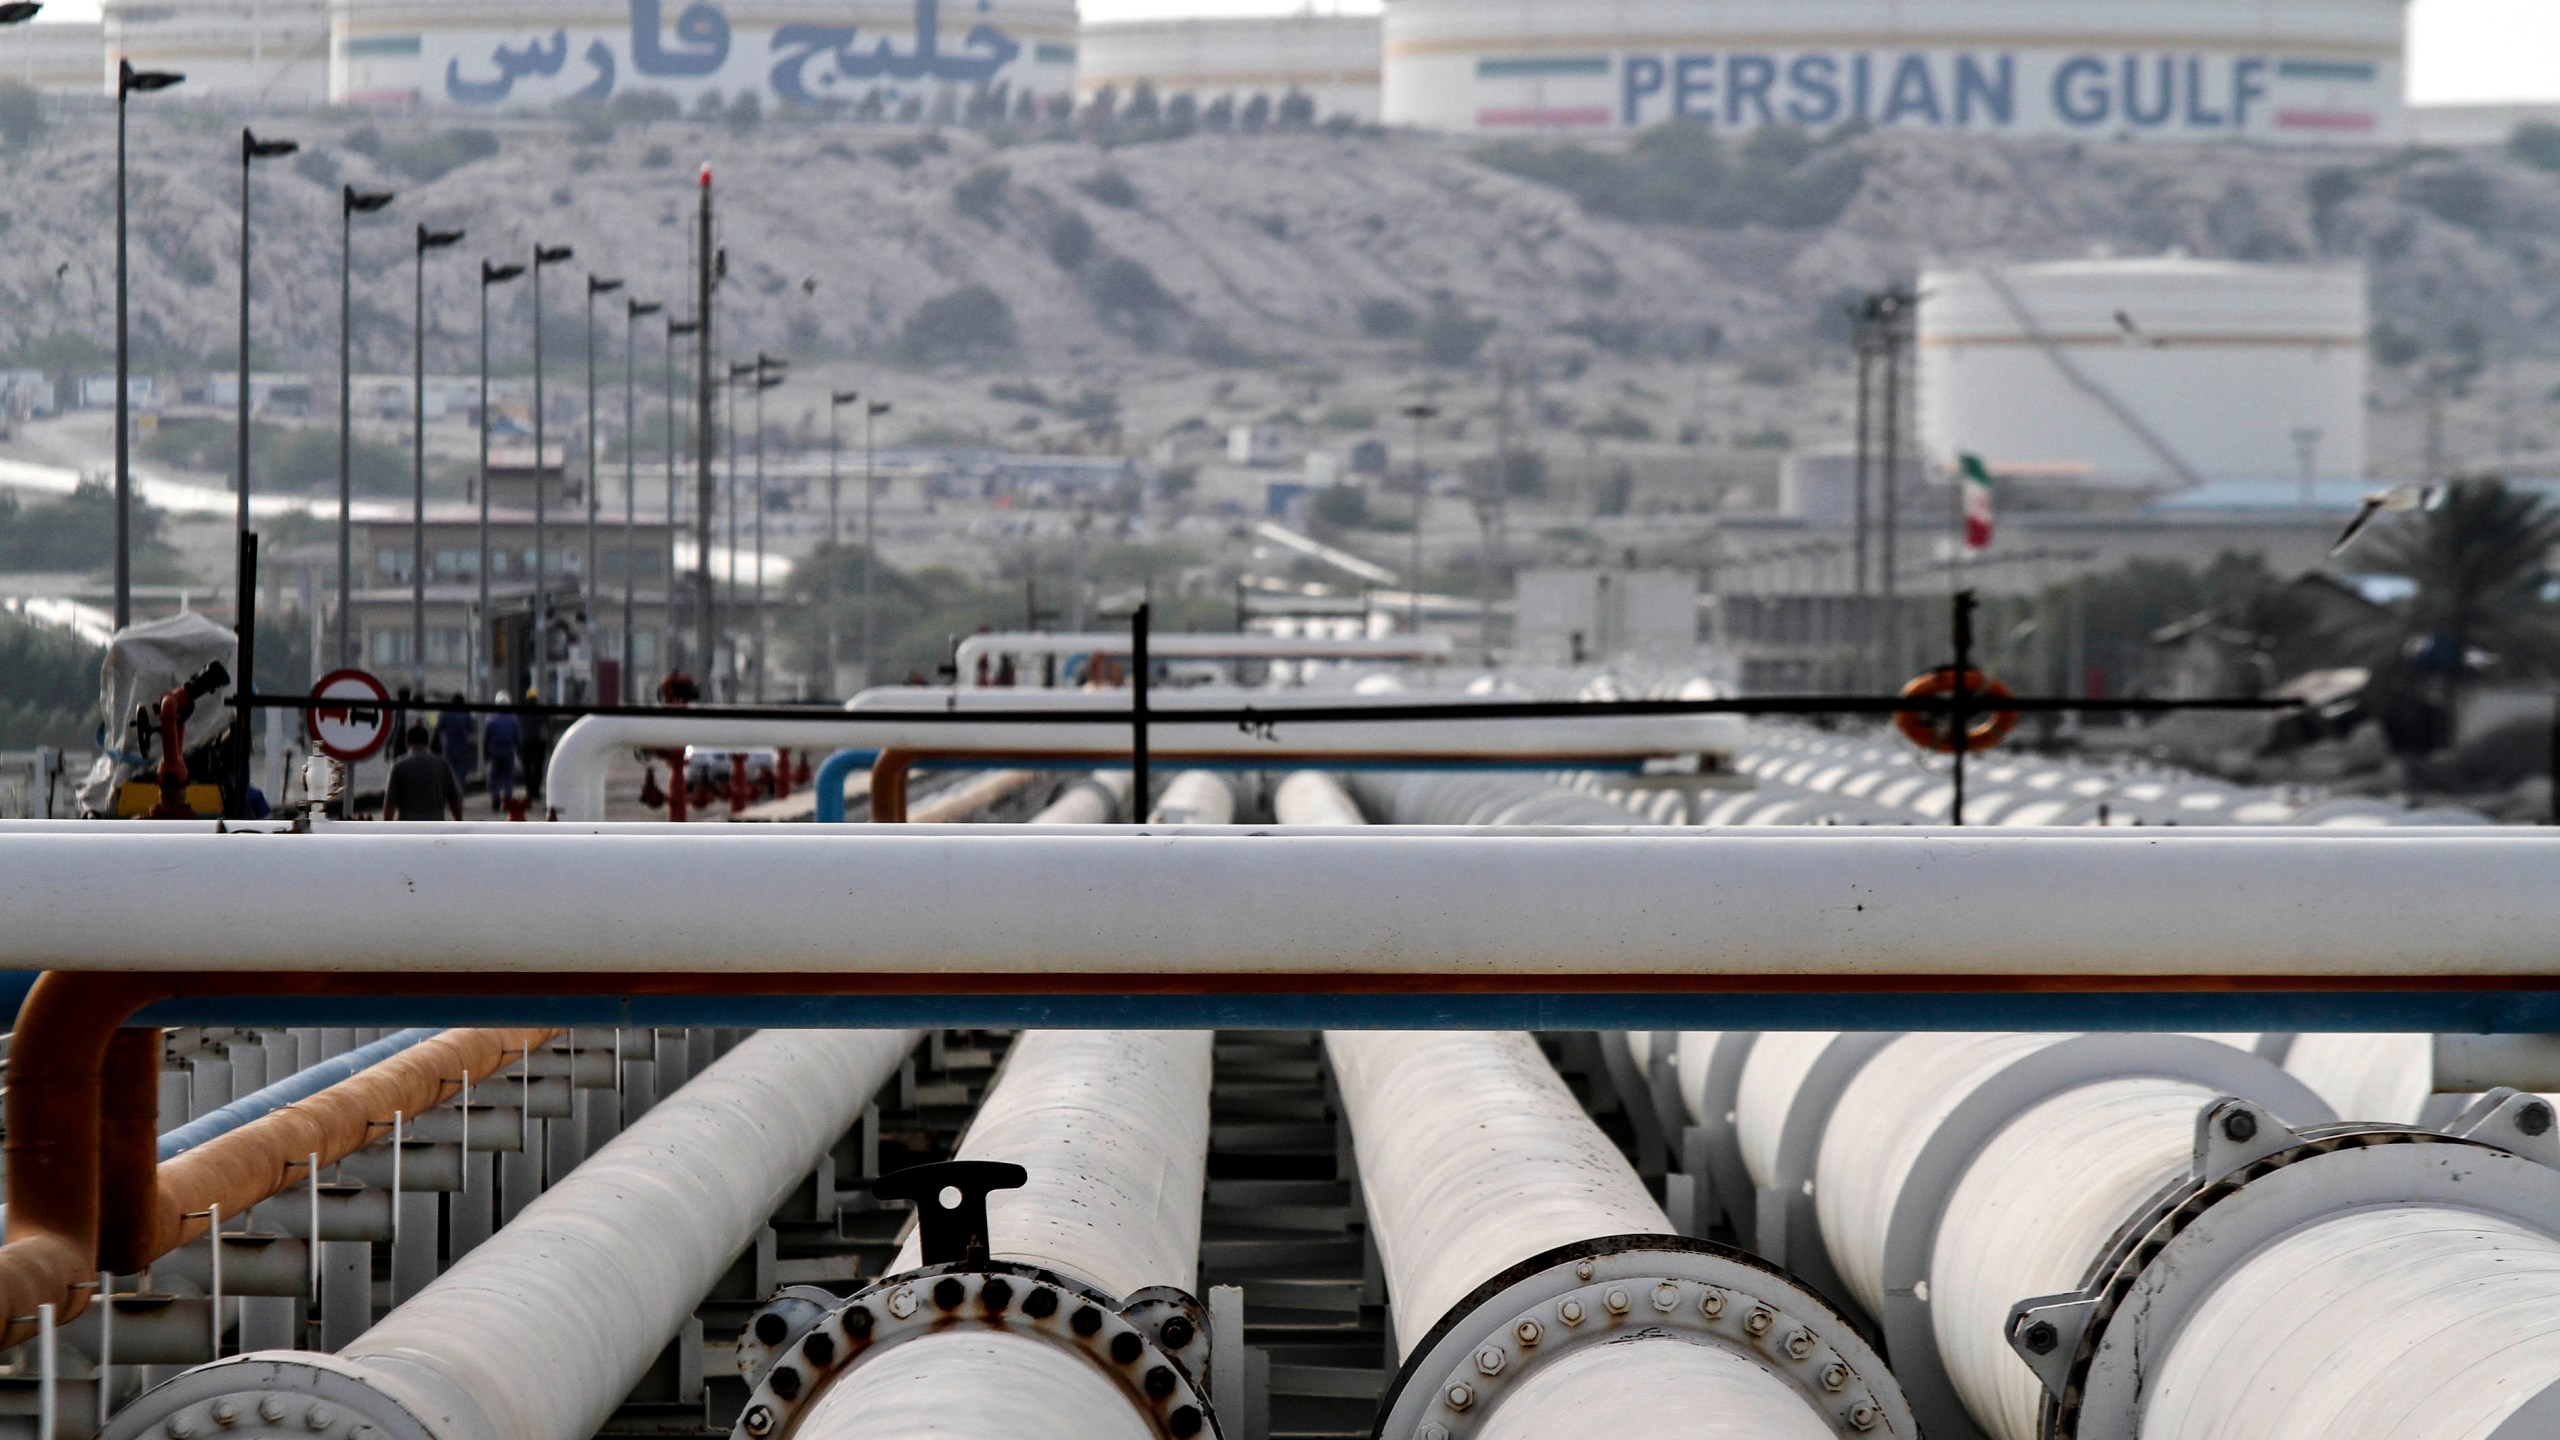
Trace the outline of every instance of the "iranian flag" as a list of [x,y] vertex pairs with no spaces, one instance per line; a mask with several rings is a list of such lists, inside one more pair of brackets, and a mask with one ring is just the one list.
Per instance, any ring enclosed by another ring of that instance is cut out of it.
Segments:
[[1968,453],[1960,455],[1960,478],[1965,551],[1970,554],[1986,551],[1993,542],[1995,530],[1995,513],[1992,477],[1979,457]]

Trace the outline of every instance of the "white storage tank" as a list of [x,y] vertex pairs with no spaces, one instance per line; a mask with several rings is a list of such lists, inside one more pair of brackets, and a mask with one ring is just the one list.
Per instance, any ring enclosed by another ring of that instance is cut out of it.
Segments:
[[2045,135],[2391,141],[2403,130],[2404,0],[1847,0],[1386,0],[1384,106],[1388,122],[1467,132],[1630,130],[1682,117],[1733,130],[1783,123],[1820,131],[1853,120],[1884,126]]
[[598,101],[635,92],[663,93],[690,109],[712,96],[729,105],[750,95],[761,108],[838,107],[867,119],[986,120],[1056,112],[1073,100],[1077,34],[1075,0],[867,0],[813,7],[802,0],[563,0],[534,16],[502,0],[332,0],[329,97],[338,103],[474,110],[545,109],[567,99]]
[[1380,112],[1381,26],[1379,16],[1305,13],[1295,15],[1177,19],[1086,24],[1081,33],[1077,88],[1087,103],[1109,90],[1124,108],[1143,84],[1164,104],[1186,95],[1203,112],[1224,99],[1240,114],[1260,97],[1275,115],[1289,95],[1302,95],[1312,104],[1317,123],[1343,116],[1359,122],[1375,122]]
[[219,98],[280,106],[312,106],[327,98],[329,17],[324,0],[103,0],[103,52],[99,83],[108,94],[119,59],[138,69],[176,71],[187,77],[180,98],[195,100]]
[[1959,453],[1977,454],[1993,470],[2060,484],[2170,488],[2189,481],[2358,479],[2365,468],[2368,305],[2366,272],[2361,265],[2261,265],[2175,257],[1933,269],[1922,274],[1918,328],[1918,411],[1922,451],[1935,466],[1952,466]]
[[20,83],[45,92],[71,94],[111,93],[105,56],[104,27],[100,22],[33,23],[13,28],[6,44],[0,44],[0,80]]

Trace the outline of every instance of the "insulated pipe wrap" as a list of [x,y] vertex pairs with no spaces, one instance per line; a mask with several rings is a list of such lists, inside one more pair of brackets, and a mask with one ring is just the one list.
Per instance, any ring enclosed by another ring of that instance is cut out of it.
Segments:
[[1226,825],[1234,822],[1236,804],[1234,792],[1225,777],[1206,770],[1186,770],[1176,775],[1158,798],[1148,817],[1149,824],[1206,825]]
[[1787,1120],[1799,1091],[1825,1050],[1839,1037],[1840,1032],[1772,1032],[1761,1035],[1745,1063],[1737,1096],[1737,1134],[1745,1164],[1754,1183],[1765,1187],[1772,1182]]
[[956,1328],[899,1345],[852,1368],[817,1395],[792,1431],[793,1440],[1060,1440],[1159,1440],[1147,1415],[1109,1375],[1085,1358],[1039,1340],[995,1330]]
[[1667,1336],[1636,1336],[1566,1354],[1542,1366],[1492,1412],[1477,1435],[1480,1440],[1587,1440],[1601,1416],[1610,1440],[1834,1440],[1835,1431],[1798,1392],[1751,1359],[1735,1351]]
[[2199,1115],[2217,1096],[2195,1083],[2158,1078],[2131,1078],[2098,1082],[2065,1092],[2023,1113],[1980,1151],[1949,1199],[1931,1260],[1931,1321],[1942,1363],[1966,1407],[1993,1440],[2036,1440],[2044,1391],[2006,1339],[2007,1316],[2016,1302],[2078,1287],[2114,1233],[2148,1200],[2191,1167]]
[[1035,825],[1099,825],[1117,823],[1125,812],[1132,783],[1129,771],[1105,771],[1074,782],[1028,823]]
[[1676,1063],[1679,1090],[1689,1123],[1695,1125],[1707,1123],[1710,1118],[1705,1111],[1705,1095],[1709,1069],[1717,1044],[1726,1032],[1682,1032],[1677,1040]]
[[2157,1360],[2140,1433],[2143,1440],[2484,1440],[2526,1404],[2560,1387],[2560,1241],[2498,1217],[2440,1205],[2357,1209],[2302,1228],[2256,1254],[2220,1284]]
[[2343,1119],[2418,1124],[2434,1089],[2433,1038],[2430,1034],[2305,1033],[2298,1036],[2287,1053],[2283,1068],[2310,1087]]
[[1827,1249],[1845,1284],[1871,1317],[1883,1314],[1886,1242],[1903,1186],[1937,1129],[1975,1090],[2014,1062],[2069,1037],[2058,1034],[2020,1033],[1968,1034],[1924,1033],[1901,1036],[1875,1055],[1844,1090],[1824,1134],[1814,1170],[1816,1214]]
[[[1205,1031],[1032,1031],[1020,1035],[960,1146],[958,1159],[1015,1162],[1029,1173],[1025,1188],[993,1192],[987,1202],[992,1256],[1053,1270],[1123,1300],[1149,1285],[1171,1285],[1195,1293],[1208,1146],[1213,1033]],[[892,1274],[921,1265],[920,1237],[910,1234],[890,1270]]]
[[1278,786],[1273,801],[1275,814],[1282,825],[1356,826],[1367,823],[1367,817],[1335,778],[1323,772],[1303,770],[1291,772]]
[[382,1377],[388,1390],[415,1397],[416,1417],[442,1440],[587,1440],[605,1423],[705,1295],[825,1150],[846,1132],[917,1040],[916,1031],[766,1031],[751,1037],[655,1107],[497,1233],[339,1354],[339,1359]]
[[1483,1283],[1523,1260],[1586,1239],[1625,1234],[1673,1234],[1673,1227],[1622,1154],[1605,1138],[1529,1035],[1520,1032],[1472,1033],[1328,1031],[1324,1040],[1355,1142],[1360,1180],[1386,1275],[1400,1353],[1409,1353],[1445,1315]]

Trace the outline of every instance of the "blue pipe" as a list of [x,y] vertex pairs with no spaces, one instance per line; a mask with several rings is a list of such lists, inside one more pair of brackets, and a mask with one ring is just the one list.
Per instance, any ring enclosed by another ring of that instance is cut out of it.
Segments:
[[848,750],[832,753],[817,770],[813,782],[816,788],[816,822],[823,824],[842,824],[848,822],[844,795],[845,785],[852,771],[858,767],[867,767],[877,761],[877,750]]
[[158,1137],[158,1159],[163,1162],[280,1109],[307,1098],[425,1040],[444,1032],[436,1028],[417,1028],[404,1030],[299,1071]]
[[[1600,773],[1642,773],[1644,760],[1575,760],[1568,768],[1551,759],[1502,760],[1477,758],[1368,760],[1307,757],[1295,759],[1184,759],[1166,758],[1167,768],[1247,773],[1311,767],[1336,772],[1367,771],[1392,772],[1448,771],[1549,772],[1562,768]],[[878,750],[842,750],[830,755],[814,775],[818,824],[842,824],[848,821],[843,788],[852,770],[876,763]],[[1029,759],[993,754],[974,754],[964,758],[919,761],[912,769],[917,773],[935,769],[1077,771],[1123,768],[1108,758],[1066,759]]]

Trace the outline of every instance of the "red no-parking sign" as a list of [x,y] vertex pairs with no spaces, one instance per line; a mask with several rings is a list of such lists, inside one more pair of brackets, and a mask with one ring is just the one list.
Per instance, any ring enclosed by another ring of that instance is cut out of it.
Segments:
[[343,762],[355,763],[376,754],[387,741],[392,718],[389,692],[380,680],[361,669],[340,669],[322,677],[313,687],[313,699],[341,703],[318,705],[306,712],[308,732],[320,751]]

